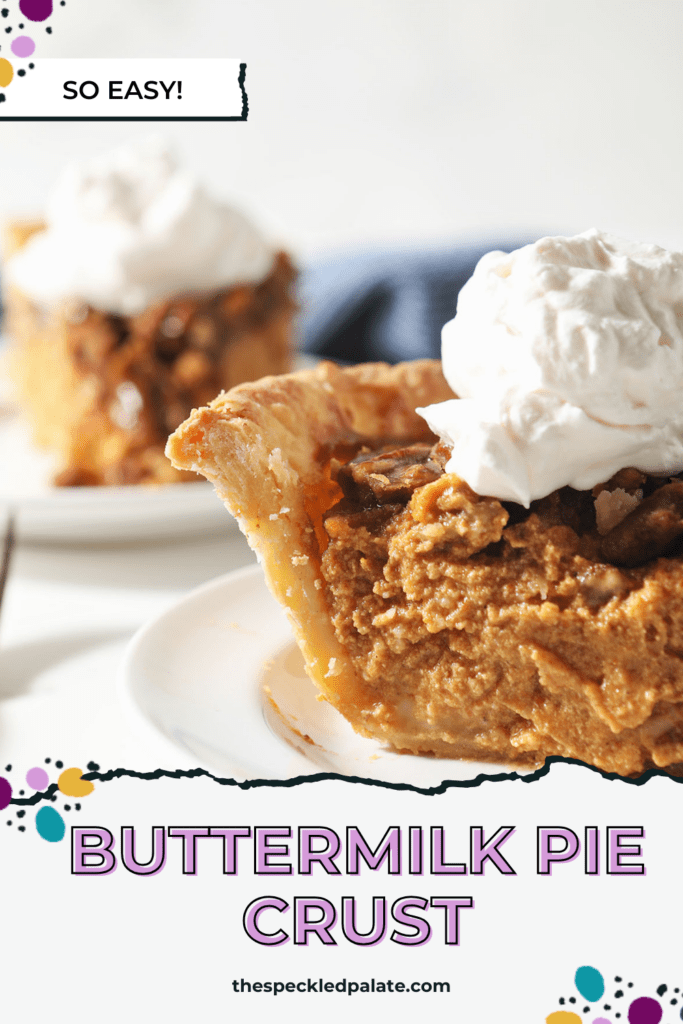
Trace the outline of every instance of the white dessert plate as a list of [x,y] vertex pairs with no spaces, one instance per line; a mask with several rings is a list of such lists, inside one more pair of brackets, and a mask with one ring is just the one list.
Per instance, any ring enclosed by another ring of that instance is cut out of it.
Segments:
[[27,541],[77,543],[129,541],[186,535],[200,530],[218,532],[234,528],[234,522],[216,496],[212,486],[204,481],[156,486],[94,487],[54,487],[49,484],[53,468],[50,456],[38,451],[32,446],[27,425],[16,413],[3,414],[0,408],[0,503],[10,506],[14,512],[19,536]]
[[317,691],[304,672],[302,656],[293,641],[287,619],[267,589],[261,570],[257,565],[228,574],[197,589],[143,629],[132,640],[123,663],[120,684],[121,697],[138,724],[173,744],[183,763],[203,767],[218,776],[238,779],[287,779],[318,773],[333,773],[428,788],[447,780],[472,780],[481,775],[506,775],[512,770],[500,765],[398,754],[356,734],[348,723],[327,703],[316,699]]
[[10,384],[0,365],[0,505],[9,506],[14,513],[17,533],[23,540],[35,542],[90,543],[125,542],[187,535],[196,531],[221,532],[235,527],[234,521],[226,514],[211,485],[203,481],[160,486],[85,487],[55,487],[50,483],[56,467],[53,455],[39,450],[32,444],[29,427],[14,404]]

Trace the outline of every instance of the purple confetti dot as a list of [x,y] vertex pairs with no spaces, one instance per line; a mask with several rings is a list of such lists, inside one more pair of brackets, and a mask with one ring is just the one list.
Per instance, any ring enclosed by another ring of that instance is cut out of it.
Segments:
[[593,1024],[611,1024],[611,1023],[607,1018],[601,1017],[600,1018],[596,1018],[592,1023]]
[[0,809],[3,809],[9,805],[12,794],[12,788],[8,780],[3,777],[0,777]]
[[659,1024],[663,1015],[663,1011],[661,1005],[658,1001],[648,997],[639,997],[630,1004],[628,1012],[628,1019],[631,1024]]
[[49,785],[49,777],[46,771],[39,767],[34,767],[29,770],[26,775],[26,782],[32,789],[38,791],[43,790]]
[[19,57],[29,57],[35,52],[35,42],[29,37],[24,35],[15,38],[11,45],[11,49],[14,54]]
[[53,8],[53,4],[52,0],[20,0],[19,4],[19,8],[22,14],[29,20],[36,22],[44,21],[52,14]]

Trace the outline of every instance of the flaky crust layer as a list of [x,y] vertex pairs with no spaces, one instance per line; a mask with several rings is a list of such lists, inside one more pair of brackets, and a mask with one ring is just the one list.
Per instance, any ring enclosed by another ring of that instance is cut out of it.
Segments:
[[[191,415],[169,439],[166,452],[177,469],[198,471],[213,482],[221,499],[236,519],[262,563],[270,590],[286,609],[308,673],[323,695],[364,735],[378,735],[368,722],[376,696],[354,667],[334,632],[319,565],[325,540],[321,526],[322,515],[338,499],[340,492],[324,471],[336,448],[367,442],[371,444],[430,436],[424,420],[415,411],[415,407],[454,397],[437,361],[421,360],[392,367],[386,364],[365,364],[344,369],[326,362],[314,369],[240,385]],[[387,735],[382,728],[380,737],[401,747],[401,738]]]

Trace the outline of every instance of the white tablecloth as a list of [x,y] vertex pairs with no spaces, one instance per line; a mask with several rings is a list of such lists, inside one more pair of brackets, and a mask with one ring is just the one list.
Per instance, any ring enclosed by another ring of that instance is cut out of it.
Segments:
[[0,762],[26,768],[49,757],[85,767],[93,759],[104,768],[124,767],[144,771],[160,768],[191,767],[179,751],[176,761],[165,742],[155,746],[153,732],[142,729],[122,704],[117,693],[118,672],[126,646],[137,629],[193,588],[214,577],[254,561],[243,537],[226,522],[226,535],[155,544],[93,547],[17,545],[0,618]]

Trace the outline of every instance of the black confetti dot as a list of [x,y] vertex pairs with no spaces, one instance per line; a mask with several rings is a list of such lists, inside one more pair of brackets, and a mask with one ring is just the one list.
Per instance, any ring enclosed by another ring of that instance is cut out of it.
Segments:
[[63,809],[68,812],[69,811],[71,810],[71,806],[67,804],[65,804]]
[[559,999],[559,1003],[560,1005],[564,1005],[565,1001],[564,997],[560,997]]
[[34,63],[29,63],[28,67],[30,68],[28,69],[34,69],[35,66]]
[[89,763],[88,761],[87,767],[89,771],[94,772],[99,771],[100,766],[96,763],[94,761],[90,761]]
[[52,32],[52,28],[51,27],[47,27],[46,29],[46,33],[49,34],[53,33]]
[[4,7],[0,13],[2,14],[2,17],[7,17],[9,13],[9,9]]
[[18,71],[18,75],[22,77],[25,76],[26,72],[23,68]]
[[12,770],[12,765],[10,764],[5,766],[5,771],[9,771],[8,772]]
[[10,820],[9,819],[6,823],[6,824],[11,826],[12,825],[12,821]]
[[50,799],[52,802],[56,802],[57,800],[57,798],[55,794],[51,795]]
[[24,27],[25,27],[23,23],[20,23],[18,27],[20,28],[18,29],[24,29]]
[[22,818],[24,817],[26,812],[23,809],[17,812],[17,816],[18,818]]
[[589,1012],[590,1008],[591,1007],[587,1006],[583,1008],[583,1013],[585,1013]]
[[630,981],[627,985],[627,987],[631,988],[633,987],[633,983],[631,982]]
[[614,981],[618,983],[622,981],[622,978],[618,976],[617,975],[614,979]]
[[76,803],[75,805],[75,809],[76,811],[80,811],[81,807],[80,803]]
[[22,788],[22,790],[19,790],[19,795],[22,796],[23,796],[25,792]]
[[674,988],[674,992],[677,993],[680,991],[679,988]]
[[45,758],[45,763],[47,764],[51,763],[51,758],[47,757],[49,758]]
[[616,998],[620,998],[624,996],[623,990],[617,990],[614,994],[615,999]]
[[656,990],[656,991],[659,996],[663,996],[666,993],[667,989],[667,985],[665,984],[660,984]]
[[57,760],[55,763],[55,767],[59,769],[60,769],[63,767],[63,763],[61,760]]
[[620,1018],[621,1016],[621,1014],[620,1013],[616,1013],[615,1016],[616,1018]]
[[25,827],[26,826],[21,825],[17,828],[20,832],[24,832],[26,830]]
[[676,1001],[678,1000],[674,998],[670,1000],[670,1005],[676,1005],[678,1001]]
[[12,28],[13,27],[9,26],[5,29],[6,33],[10,33],[12,32]]
[[5,102],[6,98],[4,94],[5,93],[0,93],[0,103],[1,103]]
[[569,1002],[573,1004],[577,1002],[576,1001],[575,997],[570,997],[569,1000]]
[[611,1009],[611,1005],[609,1004],[604,1004],[603,1009],[606,1009],[604,1010],[608,1011]]

